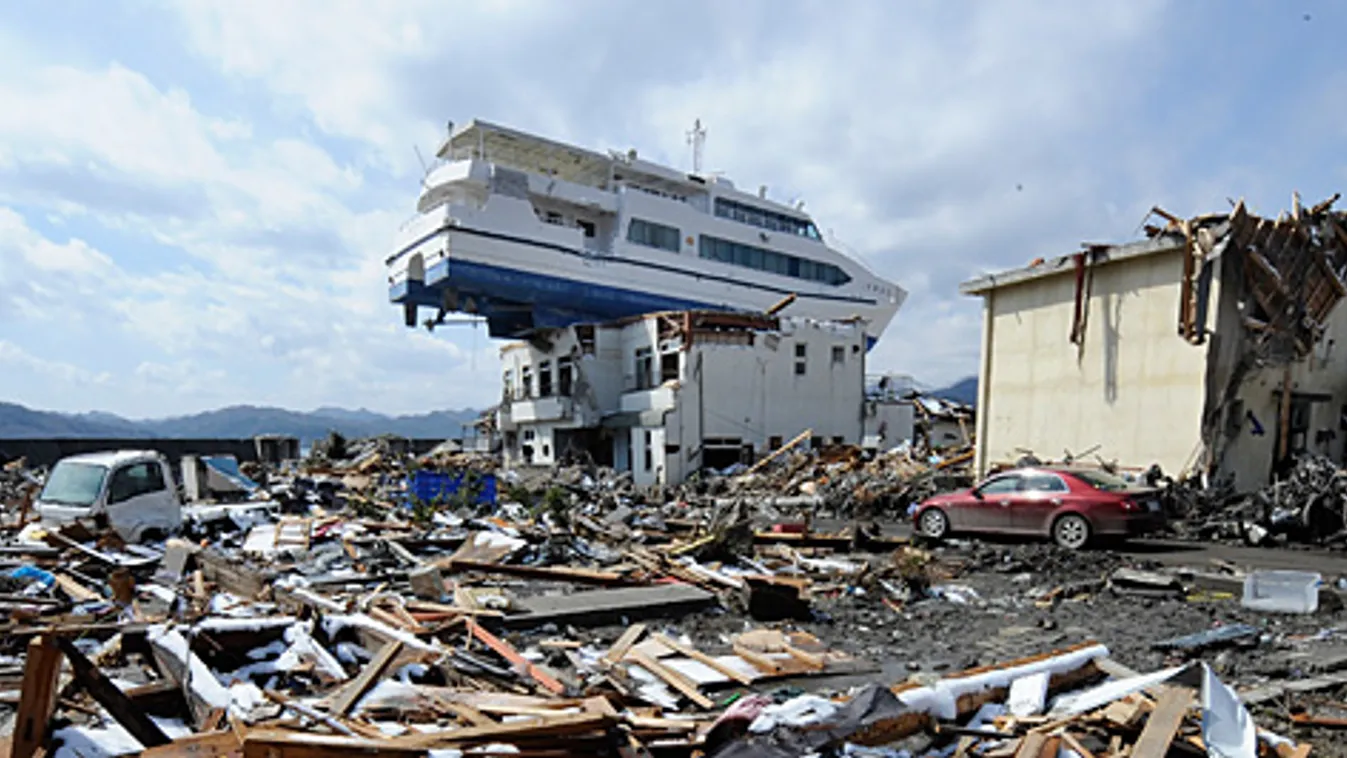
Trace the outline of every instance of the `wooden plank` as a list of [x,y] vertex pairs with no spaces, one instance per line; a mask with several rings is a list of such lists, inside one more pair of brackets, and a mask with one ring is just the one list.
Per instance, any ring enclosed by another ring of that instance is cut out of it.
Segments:
[[463,559],[450,557],[436,563],[438,567],[450,572],[478,572],[548,580],[571,581],[584,584],[591,584],[607,586],[624,584],[629,580],[621,573],[565,567],[550,567],[503,564]]
[[825,661],[822,655],[814,654],[788,644],[786,644],[783,649],[794,658],[814,670],[821,671],[825,668]]
[[753,677],[722,663],[718,660],[692,647],[683,644],[661,633],[656,633],[652,638],[671,650],[684,656],[697,661],[734,681],[750,686],[754,681]]
[[254,729],[245,734],[243,745],[243,758],[349,758],[376,756],[380,758],[420,758],[425,755],[425,748],[398,746],[390,740],[379,740],[322,735],[309,733]]
[[518,740],[555,738],[606,729],[615,723],[614,719],[603,714],[591,713],[582,713],[560,716],[554,719],[530,721],[519,721],[433,733],[399,736],[377,744],[391,747],[428,749],[436,747],[485,742],[497,742],[508,743]]
[[180,738],[167,745],[147,749],[139,753],[140,758],[238,758],[243,755],[242,741],[239,735],[232,730],[224,730],[192,735]]
[[1015,758],[1039,758],[1042,751],[1048,740],[1047,734],[1040,732],[1030,732],[1023,737],[1020,742],[1018,748],[1014,754]]
[[715,707],[714,701],[702,694],[695,683],[680,673],[665,666],[654,659],[638,651],[632,651],[626,656],[626,660],[633,662],[662,680],[681,693],[698,706],[704,709],[711,709]]
[[1303,743],[1298,745],[1278,744],[1276,748],[1276,753],[1279,758],[1308,758],[1311,752],[1312,746],[1310,743]]
[[784,668],[781,661],[769,657],[737,641],[732,644],[734,653],[748,662],[765,675],[776,675],[781,673]]
[[646,630],[646,624],[636,624],[627,628],[613,644],[601,660],[611,665],[621,661],[626,655],[633,645],[637,643]]
[[471,636],[481,641],[512,664],[523,668],[534,681],[547,690],[558,695],[565,694],[566,688],[562,683],[531,662],[526,660],[510,645],[484,629],[474,620],[466,617],[465,622]]
[[172,742],[155,723],[123,692],[83,655],[69,638],[57,638],[56,643],[71,665],[76,682],[97,702],[133,737],[146,747],[154,747]]
[[582,625],[599,625],[607,623],[630,623],[641,618],[678,615],[698,611],[717,603],[717,597],[714,593],[686,584],[664,584],[655,586],[592,590],[563,595],[544,595],[522,599],[519,604],[527,612],[505,617],[503,623],[512,628],[530,628],[552,623],[562,626],[567,624]]
[[749,468],[746,474],[752,474],[794,447],[806,439],[812,436],[812,428],[805,430],[798,435],[757,462]]
[[59,648],[52,639],[44,637],[31,639],[28,645],[22,691],[10,744],[10,755],[14,758],[32,758],[46,739],[47,727],[55,708],[58,691],[58,682],[62,656]]
[[77,602],[89,602],[101,600],[102,596],[98,593],[86,587],[65,573],[55,573],[56,585],[72,599]]
[[465,723],[471,726],[485,726],[497,723],[482,712],[468,703],[451,701],[443,698],[435,697],[433,699],[436,705],[451,713]]
[[235,563],[225,556],[212,549],[204,549],[196,555],[198,565],[206,580],[233,594],[246,599],[256,598],[271,586],[271,576],[241,564]]
[[383,676],[401,652],[403,646],[400,641],[394,640],[385,644],[373,660],[363,668],[357,678],[345,686],[335,698],[329,711],[340,718],[346,716],[371,687]]
[[1061,735],[1063,745],[1083,758],[1096,758],[1093,752],[1084,747],[1077,738],[1068,731],[1064,731]]
[[1193,692],[1186,688],[1175,687],[1166,692],[1160,699],[1148,720],[1133,748],[1133,758],[1164,758],[1168,751],[1193,701]]

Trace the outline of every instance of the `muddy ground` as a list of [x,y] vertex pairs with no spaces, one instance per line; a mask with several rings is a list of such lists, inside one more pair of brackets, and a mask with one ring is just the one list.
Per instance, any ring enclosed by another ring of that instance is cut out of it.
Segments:
[[[711,653],[728,652],[730,636],[748,628],[767,626],[808,631],[832,648],[845,651],[870,664],[862,674],[774,682],[763,687],[764,691],[797,686],[810,691],[824,692],[876,681],[889,683],[1005,661],[1092,640],[1106,645],[1116,660],[1142,673],[1200,658],[1212,666],[1225,682],[1239,689],[1316,675],[1316,663],[1347,654],[1347,611],[1324,609],[1313,615],[1264,614],[1244,609],[1236,598],[1209,592],[1169,598],[1121,594],[1102,585],[1117,567],[1155,569],[1158,564],[1104,550],[1073,553],[1043,544],[1000,545],[968,542],[934,549],[939,564],[963,569],[942,586],[956,585],[965,600],[925,599],[907,603],[899,610],[883,603],[877,593],[857,594],[842,592],[815,599],[816,621],[765,623],[753,621],[741,607],[649,622],[650,626],[689,636],[699,648]],[[1313,731],[1290,725],[1288,707],[1345,699],[1344,691],[1327,690],[1254,709],[1260,726],[1297,739],[1313,741],[1315,756],[1347,758],[1347,732]],[[1257,638],[1241,644],[1207,649],[1183,656],[1154,649],[1154,643],[1231,624],[1248,624],[1261,630]],[[621,625],[579,631],[582,639],[611,642],[626,628]],[[535,641],[549,635],[537,629],[520,635],[520,642]],[[1068,588],[1054,600],[1042,599],[1058,587]]]

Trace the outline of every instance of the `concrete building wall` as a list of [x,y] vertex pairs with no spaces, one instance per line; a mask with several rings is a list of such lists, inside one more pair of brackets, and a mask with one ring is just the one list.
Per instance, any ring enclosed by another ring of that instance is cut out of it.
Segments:
[[[548,334],[549,349],[521,342],[502,350],[502,379],[511,385],[510,400],[500,410],[501,429],[506,433],[505,456],[507,465],[552,465],[565,453],[562,442],[576,431],[607,425],[615,466],[632,472],[636,483],[645,485],[675,482],[705,465],[726,465],[739,459],[741,453],[759,454],[809,428],[825,442],[861,443],[865,360],[863,328],[859,325],[784,321],[780,331],[732,331],[695,337],[689,350],[678,335],[661,341],[659,319],[654,317],[592,329],[595,338],[588,348],[574,327]],[[570,355],[577,382],[570,397],[559,397],[558,358]],[[539,378],[544,365],[550,373],[552,393],[542,393]]]
[[[501,350],[502,405],[498,412],[499,427],[504,434],[503,456],[507,465],[553,465],[565,452],[564,444],[558,444],[558,432],[595,427],[601,423],[604,416],[618,411],[623,370],[620,363],[622,330],[616,327],[579,326],[549,331],[544,335],[550,347],[546,351],[528,342],[511,343]],[[569,361],[571,376],[569,394],[563,394],[562,361]],[[549,376],[550,389],[544,394],[541,379],[544,366]]]
[[[1331,314],[1323,340],[1313,350],[1310,357],[1293,365],[1290,372],[1292,399],[1290,421],[1293,426],[1305,428],[1288,437],[1288,453],[1309,452],[1326,455],[1340,463],[1344,461],[1344,445],[1347,435],[1342,422],[1347,410],[1347,343],[1347,309],[1340,306]],[[1225,413],[1227,448],[1217,475],[1231,477],[1239,490],[1255,489],[1266,483],[1278,454],[1278,435],[1286,370],[1281,367],[1269,367],[1254,372],[1240,385],[1237,403]]]
[[890,449],[904,442],[913,440],[915,424],[915,411],[910,401],[866,400],[864,406],[864,411],[862,445],[879,449]]
[[1098,455],[1126,466],[1144,467],[1157,462],[1168,472],[1178,472],[1193,460],[1200,446],[1207,347],[1188,344],[1176,334],[1182,262],[1178,249],[1107,262],[1094,269],[1083,350],[1069,342],[1075,305],[1075,277],[1072,271],[1002,286],[984,293],[984,358],[981,371],[977,468],[981,474],[994,464],[1012,462],[1022,455],[1017,448],[1030,448],[1041,458],[1060,459],[1066,450],[1077,454],[1098,445]]
[[769,448],[774,437],[785,441],[809,428],[826,441],[859,443],[862,433],[864,354],[859,329],[836,329],[826,324],[806,323],[780,335],[760,335],[754,348],[711,344],[694,346],[694,353],[703,355],[705,398],[703,438],[739,438],[759,453]]

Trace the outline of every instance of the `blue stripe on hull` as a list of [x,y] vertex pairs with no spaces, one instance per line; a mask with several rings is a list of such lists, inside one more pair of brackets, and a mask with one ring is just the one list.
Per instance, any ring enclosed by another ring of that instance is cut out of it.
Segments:
[[425,283],[405,281],[390,286],[390,301],[438,308],[445,290],[456,290],[461,306],[468,297],[475,300],[477,311],[486,317],[492,335],[520,336],[530,329],[567,326],[578,323],[602,322],[656,311],[693,309],[726,310],[723,305],[666,296],[457,259],[438,262],[427,268]]
[[[477,312],[486,317],[490,334],[499,337],[521,337],[532,329],[564,327],[580,323],[596,323],[661,311],[694,310],[732,310],[721,304],[684,299],[458,259],[440,260],[427,268],[425,283],[407,280],[390,285],[390,300],[397,303],[439,308],[444,290],[457,291],[460,308],[468,298],[474,299]],[[867,336],[866,349],[873,347],[876,338]]]

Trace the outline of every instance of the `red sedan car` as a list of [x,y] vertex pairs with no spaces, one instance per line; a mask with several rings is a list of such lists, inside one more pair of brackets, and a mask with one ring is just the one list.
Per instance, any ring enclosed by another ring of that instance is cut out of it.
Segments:
[[1121,478],[1100,470],[1057,468],[1025,468],[993,475],[972,489],[936,496],[921,503],[912,512],[915,530],[920,534],[937,540],[956,532],[970,532],[1050,536],[1057,544],[1070,549],[1080,549],[1096,537],[1129,537],[1157,530],[1164,523],[1159,501],[1154,490],[1140,488]]

